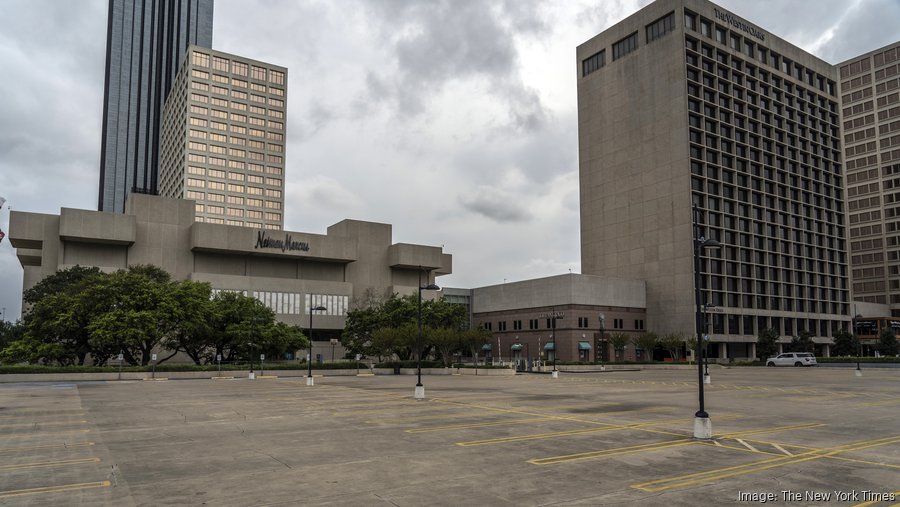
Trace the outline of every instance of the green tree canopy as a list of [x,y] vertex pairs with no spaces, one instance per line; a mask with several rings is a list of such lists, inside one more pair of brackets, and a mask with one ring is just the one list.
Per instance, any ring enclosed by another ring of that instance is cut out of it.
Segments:
[[832,355],[837,356],[856,356],[859,352],[859,342],[857,337],[847,331],[842,329],[835,333],[833,340],[834,342],[832,350]]
[[900,350],[900,345],[899,347],[896,336],[891,328],[885,328],[880,334],[877,349],[880,354],[888,356],[896,356]]
[[644,360],[652,360],[655,347],[659,344],[659,337],[655,332],[647,331],[648,332],[641,333],[634,341],[637,348],[644,351]]
[[659,343],[670,355],[672,359],[676,361],[680,359],[681,351],[687,344],[689,341],[689,336],[681,332],[676,332],[674,333],[666,333],[659,339]]
[[778,349],[778,332],[771,328],[759,330],[757,341],[756,354],[759,359],[764,362],[767,358],[776,356]]
[[811,334],[804,330],[799,333],[798,335],[793,337],[790,346],[791,350],[795,352],[809,352],[811,353],[815,351],[815,346]]
[[618,357],[620,353],[623,353],[627,344],[632,340],[627,333],[621,332],[614,332],[610,337],[610,343],[612,344],[616,357]]

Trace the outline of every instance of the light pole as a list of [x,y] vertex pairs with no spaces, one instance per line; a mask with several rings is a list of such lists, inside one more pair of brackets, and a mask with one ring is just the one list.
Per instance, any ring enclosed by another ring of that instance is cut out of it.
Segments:
[[[601,371],[605,371],[604,360],[604,356],[607,350],[608,350],[606,345],[604,332],[605,332],[605,315],[602,313],[599,314],[600,330],[600,346],[598,346],[598,353],[600,353]],[[604,347],[601,349],[600,347]]]
[[[422,290],[432,290],[439,291],[440,287],[432,283],[423,286],[421,278],[422,270],[420,265],[419,272],[418,295],[417,318],[418,329],[417,338],[417,382],[414,393],[414,398],[418,400],[425,398],[425,393],[424,386],[421,379],[422,334],[422,324],[421,320],[422,294]],[[477,367],[477,354],[476,356],[476,369]]]
[[558,378],[558,372],[556,362],[558,353],[556,332],[556,318],[555,311],[551,311],[551,316],[552,344],[553,360],[553,369],[551,374],[551,378]]
[[[695,315],[695,321],[697,337],[697,349],[699,354],[702,350],[703,344],[703,320],[701,294],[700,258],[703,248],[717,248],[721,246],[716,239],[706,239],[701,233],[699,221],[699,209],[695,203],[693,209],[694,249],[694,281],[696,310]],[[699,410],[695,413],[694,426],[694,438],[707,439],[712,438],[711,422],[704,406],[704,394],[703,361],[698,361]]]
[[321,305],[313,307],[312,304],[312,296],[310,293],[310,312],[309,310],[310,320],[309,326],[308,353],[307,359],[308,367],[308,374],[306,384],[308,386],[314,386],[314,383],[311,366],[312,354],[313,322],[313,312],[318,311],[325,311],[328,309]]

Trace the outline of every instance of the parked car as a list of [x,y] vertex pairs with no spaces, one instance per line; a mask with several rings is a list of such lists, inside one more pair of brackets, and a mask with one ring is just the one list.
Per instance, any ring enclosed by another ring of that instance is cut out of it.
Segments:
[[787,353],[783,353],[771,358],[767,358],[766,365],[770,367],[779,366],[817,366],[817,362],[814,355],[811,353],[799,352],[791,352]]

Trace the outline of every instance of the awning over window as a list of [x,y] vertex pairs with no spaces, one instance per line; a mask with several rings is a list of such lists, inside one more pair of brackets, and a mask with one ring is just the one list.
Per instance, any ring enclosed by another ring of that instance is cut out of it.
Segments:
[[523,349],[523,345],[518,343],[512,345],[511,348],[512,351],[520,351]]
[[544,345],[544,350],[547,351],[555,350],[555,342],[549,342]]
[[491,351],[492,349],[492,344],[488,343],[487,343],[483,345],[482,350],[483,351]]
[[579,341],[578,348],[580,350],[591,350],[592,348],[590,343],[586,341]]

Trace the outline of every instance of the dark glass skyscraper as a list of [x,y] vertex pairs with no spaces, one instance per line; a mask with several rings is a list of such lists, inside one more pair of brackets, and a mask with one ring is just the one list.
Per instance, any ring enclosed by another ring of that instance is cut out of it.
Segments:
[[214,0],[110,0],[109,5],[103,120],[98,207],[100,211],[123,212],[126,195],[131,191],[157,193],[158,145],[163,106],[188,46],[192,44],[211,48]]

